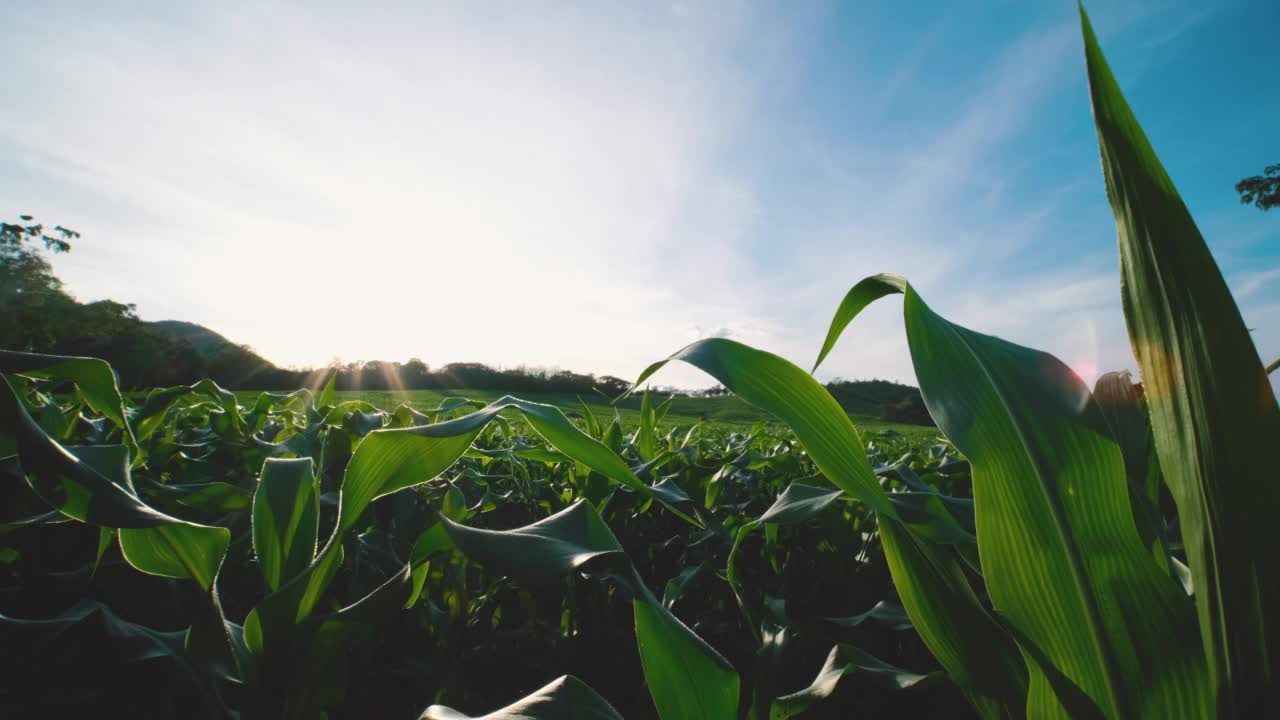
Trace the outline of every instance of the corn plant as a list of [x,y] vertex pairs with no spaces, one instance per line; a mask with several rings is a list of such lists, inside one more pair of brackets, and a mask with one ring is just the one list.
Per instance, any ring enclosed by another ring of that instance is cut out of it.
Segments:
[[901,514],[873,483],[852,425],[806,374],[780,358],[727,340],[703,340],[671,356],[702,368],[730,389],[784,419],[829,478],[876,510],[890,568],[909,615],[934,653],[983,715],[1146,717],[1237,716],[1268,705],[1275,695],[1280,636],[1266,616],[1280,606],[1280,568],[1265,554],[1267,514],[1280,489],[1267,479],[1266,447],[1280,436],[1280,416],[1263,365],[1207,247],[1115,83],[1082,9],[1086,57],[1104,173],[1119,232],[1124,310],[1139,367],[1159,466],[1174,498],[1196,598],[1188,597],[1163,543],[1152,553],[1143,494],[1130,492],[1133,441],[1067,366],[1050,355],[963,328],[935,313],[903,277],[874,275],[853,286],[839,307],[816,364],[820,364],[864,306],[890,294],[902,294],[910,353],[926,404],[941,430],[972,463],[978,559],[992,611],[979,607],[968,584],[938,556],[943,549],[902,523]]
[[[670,360],[687,361],[786,426],[662,428],[667,407],[642,398],[639,424],[628,432],[620,422],[509,397],[487,405],[456,397],[426,409],[338,400],[332,381],[319,392],[261,393],[248,406],[210,380],[126,398],[101,360],[0,351],[0,466],[5,504],[0,636],[11,649],[0,668],[0,703],[14,715],[56,714],[59,709],[253,718],[400,715],[404,707],[384,705],[387,688],[432,683],[423,719],[469,718],[451,707],[496,708],[483,718],[620,718],[618,707],[671,720],[781,719],[832,711],[842,694],[917,714],[953,711],[965,700],[980,717],[1237,717],[1267,706],[1276,694],[1280,569],[1267,558],[1266,514],[1280,498],[1263,455],[1280,434],[1280,413],[1260,360],[1213,258],[1125,102],[1081,11],[1085,53],[1106,183],[1119,230],[1123,305],[1143,384],[1122,373],[1103,375],[1092,390],[1056,357],[948,322],[900,275],[878,274],[854,284],[835,313],[815,370],[868,303],[900,294],[913,369],[941,437],[913,442],[893,433],[863,434],[813,375],[777,356],[724,338],[700,341],[645,369],[637,388]],[[531,655],[520,676],[465,677],[466,656],[491,646]],[[540,661],[581,651],[591,635],[607,638],[579,667],[591,683]],[[387,661],[395,653],[414,659],[408,670]]]

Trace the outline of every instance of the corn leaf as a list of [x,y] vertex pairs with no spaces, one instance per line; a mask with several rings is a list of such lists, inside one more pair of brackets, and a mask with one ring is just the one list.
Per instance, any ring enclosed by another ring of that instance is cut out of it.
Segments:
[[548,583],[588,563],[620,582],[632,594],[637,640],[648,686],[660,716],[665,720],[732,720],[738,715],[739,676],[722,656],[697,636],[656,599],[637,574],[616,539],[590,503],[580,500],[569,508],[536,523],[505,532],[472,528],[442,520],[459,550],[480,564],[530,583]]
[[770,720],[787,720],[800,714],[831,695],[845,676],[858,673],[887,689],[902,690],[913,687],[927,680],[931,676],[914,673],[891,665],[854,646],[841,644],[832,648],[818,675],[810,686],[800,691],[776,698],[771,707]]
[[[937,316],[909,286],[906,291],[905,314],[911,353],[927,406],[943,431],[972,463],[979,546],[988,590],[1002,614],[1060,674],[1081,689],[1107,717],[1133,715],[1152,717],[1207,714],[1208,689],[1202,655],[1194,642],[1193,608],[1181,589],[1151,559],[1138,534],[1130,506],[1123,458],[1086,386],[1057,358],[956,326]],[[1028,714],[1060,712],[1061,699],[1050,691],[1045,672],[1033,668]]]
[[100,359],[93,358],[58,356],[0,350],[0,372],[11,373],[42,379],[73,382],[89,405],[101,415],[110,419],[121,428],[125,444],[136,450],[137,443],[126,417],[123,401],[114,371],[108,363]]
[[789,426],[817,465],[836,486],[877,510],[883,544],[894,583],[912,620],[927,645],[953,678],[995,714],[1023,705],[1027,683],[1025,666],[1010,638],[986,612],[970,586],[954,553],[917,538],[896,520],[898,511],[880,485],[862,448],[861,441],[847,414],[812,376],[783,359],[730,340],[715,338],[699,341],[645,370],[636,386],[672,359],[684,360],[707,372],[744,400],[774,414]]
[[252,540],[262,574],[269,590],[274,592],[287,580],[301,573],[313,560],[317,544],[319,509],[319,493],[310,458],[288,459],[269,458],[264,462],[252,508]]
[[1273,509],[1280,505],[1280,483],[1276,483],[1272,450],[1280,437],[1280,412],[1264,367],[1217,264],[1115,81],[1082,7],[1081,18],[1092,103],[1106,184],[1118,231],[1123,305],[1131,341],[1141,372],[1161,467],[1176,503],[1197,598],[1201,637],[1215,688],[1217,711],[1225,716],[1247,714],[1272,703],[1280,683],[1280,623],[1264,616],[1280,607],[1280,566],[1268,549],[1274,545]]
[[530,695],[510,705],[482,716],[469,716],[442,705],[433,705],[422,714],[419,720],[565,720],[622,720],[622,716],[601,696],[580,680],[572,676],[562,676]]

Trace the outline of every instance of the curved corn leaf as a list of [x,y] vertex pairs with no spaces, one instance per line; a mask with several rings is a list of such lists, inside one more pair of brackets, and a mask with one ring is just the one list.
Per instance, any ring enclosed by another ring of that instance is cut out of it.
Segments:
[[624,550],[590,503],[579,501],[570,507],[533,524],[511,530],[501,531],[472,528],[442,517],[442,523],[459,550],[479,564],[502,572],[529,584],[541,584],[557,581],[567,573],[595,559],[610,556],[622,558]]
[[[435,477],[452,465],[467,449],[486,424],[507,408],[518,410],[536,431],[560,452],[619,483],[648,495],[654,494],[615,452],[574,426],[559,408],[506,396],[469,415],[437,424],[377,431],[369,434],[356,449],[344,481],[341,526],[347,529],[370,502],[376,498]],[[692,518],[673,507],[672,512],[692,522]]]
[[[822,472],[845,492],[877,509],[886,559],[903,603],[923,640],[957,682],[976,695],[983,706],[1015,715],[1025,700],[1027,681],[1025,665],[1010,638],[984,610],[953,553],[914,537],[897,519],[898,511],[880,486],[849,417],[813,377],[783,359],[729,340],[709,339],[692,344],[669,358],[648,367],[636,386],[672,359],[686,360],[713,376],[742,399],[774,413],[788,425]],[[894,276],[877,276],[878,281],[893,291]]]
[[913,628],[911,622],[904,608],[885,601],[881,601],[867,611],[853,616],[836,618],[830,617],[825,620],[834,624],[850,628],[859,626],[868,621],[874,621],[894,630],[905,630]]
[[[6,684],[4,708],[8,717],[61,717],[106,716],[112,708],[126,707],[144,717],[162,717],[172,714],[175,707],[183,707],[185,718],[232,718],[207,676],[191,663],[183,646],[183,631],[163,631],[125,620],[100,602],[83,600],[54,618],[44,619],[18,618],[0,614],[0,644],[8,650],[0,658],[0,669]],[[15,652],[21,648],[39,649],[34,652]]]
[[632,596],[638,646],[648,685],[660,716],[666,720],[733,720],[738,712],[739,677],[732,666],[661,604],[640,579],[626,554],[591,503],[581,500],[570,507],[537,523],[505,532],[472,528],[441,519],[459,550],[482,565],[530,583],[547,583],[591,562],[620,582]]
[[49,436],[29,415],[7,377],[0,379],[0,436],[6,436],[12,440],[28,484],[48,504],[74,519],[107,527],[147,527],[161,524],[173,520],[149,507],[138,498],[130,485],[113,481],[86,463],[79,460]]
[[863,451],[863,445],[856,429],[845,412],[823,386],[797,366],[778,356],[724,338],[710,338],[693,343],[666,359],[650,365],[635,382],[637,387],[671,360],[682,360],[711,375],[745,401],[775,415],[791,428],[819,468],[835,485],[879,512],[897,518],[896,511],[881,488]]
[[205,590],[209,589],[230,541],[228,529],[200,525],[168,516],[148,506],[137,495],[131,482],[127,448],[123,446],[89,446],[64,448],[46,434],[30,418],[6,377],[0,383],[0,431],[14,438],[24,474],[33,490],[50,505],[69,517],[106,528],[118,528],[120,546],[126,560],[141,572],[169,577],[195,579]]
[[[167,517],[167,522],[149,527],[120,527],[118,537],[123,557],[135,568],[145,573],[167,577],[195,580],[203,590],[209,590],[230,542],[230,532],[227,528],[206,526]],[[132,488],[127,447],[116,446],[87,446],[70,448],[80,462],[118,487]],[[106,548],[99,544],[99,557]]]
[[[767,523],[787,525],[805,522],[815,517],[838,500],[844,491],[836,489],[822,488],[800,483],[792,483],[759,518],[743,525],[737,532],[726,563],[726,578],[746,618],[748,626],[756,633],[762,622],[762,601],[757,594],[749,597],[740,577],[738,560],[741,546],[754,531]],[[757,639],[765,642],[765,637],[758,635]]]
[[313,561],[317,543],[319,510],[319,493],[310,458],[284,459],[269,458],[264,462],[252,508],[252,534],[253,544],[268,590],[274,592],[287,580],[301,573]]
[[832,694],[844,676],[859,673],[885,688],[893,690],[901,690],[913,687],[927,680],[931,676],[913,673],[891,665],[854,646],[841,644],[832,648],[818,675],[810,686],[800,691],[776,698],[771,707],[770,720],[787,720],[800,714]]
[[1177,505],[1183,540],[1195,585],[1201,637],[1216,694],[1216,709],[1224,716],[1246,714],[1272,703],[1280,685],[1280,622],[1264,616],[1280,607],[1280,566],[1267,549],[1274,543],[1273,509],[1280,504],[1280,483],[1276,483],[1271,449],[1280,437],[1280,410],[1257,351],[1213,256],[1114,79],[1082,7],[1081,18],[1092,103],[1107,190],[1117,223],[1123,305],[1131,342],[1140,367],[1161,467]]
[[118,539],[123,556],[135,568],[146,573],[168,577],[195,580],[203,590],[209,590],[230,542],[230,531],[226,528],[204,526],[182,521],[148,528],[120,528]]
[[842,491],[808,485],[796,482],[789,485],[768,509],[755,522],[766,523],[791,524],[807,521],[834,503],[842,493]]
[[114,371],[106,361],[94,358],[47,355],[0,350],[0,372],[17,374],[42,379],[73,382],[89,405],[101,415],[110,419],[120,427],[126,445],[136,449],[137,443],[126,417],[123,401]]
[[469,716],[442,705],[432,705],[420,716],[419,720],[622,720],[622,716],[601,696],[580,680],[572,676],[562,676],[534,693],[506,707],[481,716]]
[[1203,657],[1192,638],[1195,631],[1191,604],[1179,587],[1152,560],[1139,538],[1130,506],[1123,459],[1096,404],[1079,378],[1053,356],[964,329],[936,315],[910,286],[905,286],[904,316],[912,359],[926,404],[941,430],[972,463],[978,543],[989,594],[1005,618],[1045,661],[1033,664],[1027,713],[1038,716],[1066,712],[1042,665],[1077,687],[1105,715],[1162,717],[1207,714],[1208,693]]
[[834,347],[844,329],[863,309],[876,300],[890,294],[902,292],[905,287],[905,281],[901,276],[890,274],[879,274],[862,280],[849,290],[838,307],[822,347],[813,366],[815,372]]

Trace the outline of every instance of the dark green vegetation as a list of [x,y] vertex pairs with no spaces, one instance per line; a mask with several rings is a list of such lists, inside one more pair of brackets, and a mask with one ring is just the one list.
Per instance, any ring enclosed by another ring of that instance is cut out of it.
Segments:
[[640,384],[673,360],[691,363],[788,429],[672,426],[669,405],[642,394],[634,430],[583,406],[574,420],[555,407],[510,397],[485,404],[449,399],[430,411],[338,400],[332,389],[261,395],[243,402],[211,382],[154,390],[136,404],[123,400],[107,363],[17,352],[0,355],[0,451],[5,477],[2,703],[12,716],[99,714],[268,717],[413,717],[450,720],[495,710],[485,718],[642,717],[709,720],[870,715],[1153,718],[1252,717],[1275,704],[1280,683],[1280,565],[1274,561],[1272,515],[1280,500],[1270,450],[1280,438],[1280,410],[1247,330],[1207,247],[1120,93],[1082,13],[1090,85],[1106,182],[1119,232],[1123,306],[1144,386],[1119,373],[1104,376],[1092,390],[1054,357],[955,325],[933,310],[902,276],[874,275],[854,285],[836,312],[819,364],[869,303],[901,293],[910,352],[925,403],[948,441],[919,443],[896,433],[861,433],[828,389],[781,357],[727,339],[700,340],[646,370]]
[[[832,488],[784,429],[675,424],[668,404],[651,406],[643,396],[634,429],[579,405],[576,425],[551,406],[504,399],[488,405],[450,400],[423,414],[402,406],[383,413],[362,400],[340,401],[333,391],[259,395],[242,403],[210,382],[153,391],[136,405],[118,397],[109,368],[102,361],[4,354],[0,433],[17,453],[6,461],[2,635],[8,647],[30,648],[4,669],[6,706],[24,716],[75,714],[107,708],[151,716],[204,706],[213,717],[236,710],[249,717],[312,717],[323,707],[334,717],[413,716],[436,700],[476,711],[527,694],[565,672],[582,679],[628,717],[653,717],[655,705],[643,681],[683,662],[703,660],[714,677],[725,662],[759,669],[773,685],[741,688],[794,709],[816,702],[829,688],[803,692],[831,655],[827,676],[862,673],[829,703],[832,711],[899,702],[892,688],[913,686],[906,707],[956,706],[960,694],[927,671],[934,666],[894,599],[869,509]],[[888,487],[940,485],[964,493],[967,467],[945,442],[888,431],[865,438]],[[776,625],[773,654],[756,661],[760,617]],[[930,494],[902,492],[902,501],[928,519]],[[676,676],[667,703],[690,697],[685,676]],[[885,656],[920,670],[914,674],[875,659]],[[544,522],[509,536],[479,530],[516,528]],[[737,674],[724,700],[737,707]],[[70,675],[81,692],[61,693]],[[964,535],[943,509],[947,528]]]
[[[654,403],[662,403],[670,399],[666,417],[668,423],[675,425],[693,425],[700,421],[743,429],[758,423],[778,423],[768,413],[731,395],[703,396],[655,394]],[[405,404],[419,411],[426,411],[437,407],[449,398],[461,396],[488,403],[510,393],[497,390],[450,389],[438,390],[384,391],[380,390],[336,391],[335,397],[338,401],[361,400],[378,407],[392,408]],[[638,425],[642,400],[636,396],[623,397],[613,402],[598,394],[586,395],[563,393],[518,393],[522,398],[558,407],[571,417],[581,418],[584,403],[599,417],[612,419],[616,410],[624,428],[629,431]],[[924,442],[936,437],[938,433],[926,414],[922,420],[928,424],[914,424],[910,422],[887,422],[882,419],[884,408],[875,406],[874,402],[852,397],[841,403],[860,428],[869,431],[892,430]],[[838,390],[842,385],[873,388],[878,384],[897,389],[905,387],[891,383],[873,381],[859,383],[827,384],[828,390]],[[240,391],[236,393],[241,403],[250,404],[257,399],[258,392]],[[917,398],[919,392],[911,388]]]

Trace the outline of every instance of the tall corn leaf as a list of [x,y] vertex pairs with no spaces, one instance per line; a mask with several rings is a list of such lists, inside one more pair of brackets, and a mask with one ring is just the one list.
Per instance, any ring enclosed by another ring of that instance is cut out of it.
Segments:
[[1133,348],[1140,367],[1160,462],[1176,503],[1195,588],[1203,648],[1208,657],[1220,715],[1241,715],[1273,703],[1280,683],[1280,619],[1264,617],[1280,608],[1280,566],[1274,558],[1274,509],[1280,505],[1280,490],[1271,453],[1280,436],[1280,413],[1265,370],[1227,286],[1205,242],[1115,81],[1082,8],[1081,17],[1092,102],[1106,184],[1118,231],[1123,306]]
[[1015,714],[1026,694],[1026,670],[1010,638],[984,610],[951,551],[926,543],[897,523],[898,511],[879,485],[850,418],[816,379],[785,359],[727,339],[713,338],[699,341],[644,370],[637,386],[672,359],[683,360],[710,374],[740,398],[777,416],[790,427],[816,464],[835,485],[877,511],[887,560],[894,580],[914,625],[946,670],[975,700],[974,704],[986,717]]
[[319,511],[319,493],[310,458],[286,459],[268,458],[263,465],[252,507],[252,541],[267,588],[274,593],[286,581],[302,572],[313,560],[316,551]]
[[646,462],[651,461],[656,455],[656,448],[657,440],[655,427],[656,419],[655,413],[650,401],[650,393],[648,387],[643,391],[639,422],[633,441],[642,460]]
[[[987,588],[994,604],[1018,635],[1032,671],[1027,710],[1030,716],[1062,716],[1079,713],[1076,689],[1099,714],[1109,717],[1201,717],[1209,713],[1209,691],[1202,653],[1195,640],[1193,607],[1176,582],[1155,563],[1139,537],[1130,506],[1123,457],[1087,388],[1071,370],[1052,356],[954,325],[932,311],[908,284],[896,280],[890,284],[905,291],[904,315],[911,356],[927,407],[940,428],[972,463],[978,545]],[[838,312],[830,334],[838,336],[849,318]]]

